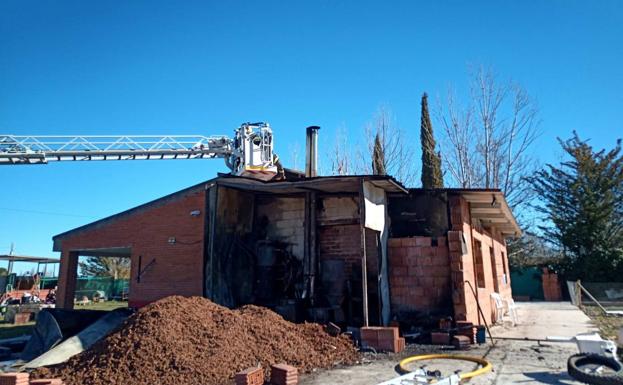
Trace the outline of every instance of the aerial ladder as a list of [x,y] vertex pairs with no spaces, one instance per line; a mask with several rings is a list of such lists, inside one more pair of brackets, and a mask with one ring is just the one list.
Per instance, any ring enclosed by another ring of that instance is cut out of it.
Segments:
[[256,123],[244,123],[234,131],[234,137],[222,136],[178,135],[124,135],[118,136],[108,135],[82,136],[36,136],[0,135],[0,165],[33,165],[59,161],[128,160],[184,159],[205,159],[222,158],[233,175],[249,177],[265,180],[273,179],[278,173],[278,160],[273,151],[273,133],[268,123],[260,122]]

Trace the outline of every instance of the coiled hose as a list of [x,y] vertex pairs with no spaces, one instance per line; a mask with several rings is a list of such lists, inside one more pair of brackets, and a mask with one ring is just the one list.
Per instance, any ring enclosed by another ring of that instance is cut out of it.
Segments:
[[423,360],[442,359],[446,359],[467,361],[477,363],[483,367],[467,373],[462,373],[459,375],[461,380],[472,378],[488,372],[492,370],[492,364],[483,358],[461,355],[439,354],[429,354],[427,355],[420,355],[408,357],[400,361],[399,368],[405,372],[411,372],[405,367],[410,363]]

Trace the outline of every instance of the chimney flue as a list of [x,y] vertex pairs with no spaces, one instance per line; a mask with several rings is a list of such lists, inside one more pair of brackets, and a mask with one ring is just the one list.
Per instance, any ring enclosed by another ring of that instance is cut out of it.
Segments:
[[306,130],[306,159],[305,176],[309,178],[310,177],[317,177],[317,152],[318,130],[321,128],[318,126],[309,126]]

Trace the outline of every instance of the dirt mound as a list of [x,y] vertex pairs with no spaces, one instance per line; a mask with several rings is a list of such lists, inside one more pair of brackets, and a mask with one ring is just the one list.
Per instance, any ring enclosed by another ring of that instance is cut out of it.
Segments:
[[314,368],[327,368],[340,363],[351,364],[357,360],[358,354],[347,337],[330,337],[318,324],[292,324],[268,309],[250,305],[234,310],[217,305],[204,298],[172,296],[161,300],[143,308],[129,318],[121,328],[86,351],[63,364],[49,368],[43,368],[32,374],[36,377],[62,377],[68,385],[96,385],[113,384],[136,385],[148,384],[175,385],[211,385],[232,383],[231,379],[237,371],[259,364],[266,370],[272,364],[284,362],[297,367],[301,372],[307,372]]

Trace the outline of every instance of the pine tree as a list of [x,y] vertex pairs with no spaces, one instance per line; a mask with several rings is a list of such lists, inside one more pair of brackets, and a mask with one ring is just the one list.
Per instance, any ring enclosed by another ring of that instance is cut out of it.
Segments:
[[386,175],[386,169],[384,152],[378,132],[375,137],[373,153],[372,162],[372,169],[374,175]]
[[602,150],[595,152],[591,146],[574,132],[574,136],[567,141],[558,140],[569,159],[556,166],[550,164],[528,179],[541,202],[535,207],[548,223],[540,227],[544,238],[558,247],[564,258],[564,269],[570,279],[577,278],[600,281],[619,280],[623,271],[623,156],[621,156],[621,140],[617,141],[616,147],[610,151]]
[[420,135],[422,151],[422,173],[421,175],[422,187],[426,189],[443,188],[443,176],[441,170],[441,155],[435,152],[436,143],[433,134],[433,129],[428,110],[427,94],[425,92],[422,97],[421,106],[421,130]]

